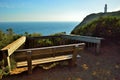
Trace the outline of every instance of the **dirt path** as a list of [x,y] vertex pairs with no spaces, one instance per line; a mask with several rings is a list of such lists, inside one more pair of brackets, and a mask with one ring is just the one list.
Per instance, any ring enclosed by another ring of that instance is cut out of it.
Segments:
[[55,67],[48,70],[45,70],[39,67],[37,67],[34,69],[32,74],[30,75],[27,74],[27,72],[24,72],[20,74],[9,76],[7,76],[3,77],[3,80],[120,80],[120,45],[116,44],[111,44],[113,43],[102,46],[101,50],[101,54],[99,56],[95,56],[93,52],[87,51],[82,52],[84,53],[80,53],[81,57],[77,59],[77,64],[79,64],[75,67],[71,67],[67,65],[58,65]]

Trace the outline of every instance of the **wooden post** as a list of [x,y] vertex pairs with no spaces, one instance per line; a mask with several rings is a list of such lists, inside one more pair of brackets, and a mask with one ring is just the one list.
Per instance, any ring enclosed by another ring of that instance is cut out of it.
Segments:
[[28,44],[30,43],[29,38],[26,38],[25,45],[25,49],[28,49],[30,45]]
[[7,61],[7,55],[8,57],[7,53],[8,51],[7,50],[3,50],[2,52],[4,63],[5,68],[8,64]]
[[27,58],[28,70],[28,74],[32,74],[32,61],[31,56],[31,54],[32,56],[31,51],[27,51]]
[[8,50],[3,50],[2,54],[3,54],[4,66],[5,67],[7,67],[8,65],[9,71],[10,73],[11,71],[11,67],[10,60],[10,56],[8,54]]
[[96,50],[96,54],[97,56],[100,52],[100,43],[97,43]]
[[8,55],[7,59],[9,70],[9,72],[11,72],[11,68],[10,57]]
[[80,46],[76,45],[74,50],[73,53],[72,62],[72,66],[74,66],[78,63],[76,62],[77,60],[77,56],[79,48],[79,47]]

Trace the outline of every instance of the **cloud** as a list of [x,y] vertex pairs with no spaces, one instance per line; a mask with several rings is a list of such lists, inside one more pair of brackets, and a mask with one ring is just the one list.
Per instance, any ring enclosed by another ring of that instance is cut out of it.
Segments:
[[120,11],[120,6],[116,8],[115,7],[114,11]]
[[120,7],[116,7],[118,8],[109,9],[110,13],[112,11],[120,11]]

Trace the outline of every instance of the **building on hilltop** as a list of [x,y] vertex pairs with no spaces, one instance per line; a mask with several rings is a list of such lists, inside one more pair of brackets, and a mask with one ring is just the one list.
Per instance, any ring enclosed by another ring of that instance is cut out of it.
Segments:
[[105,4],[104,11],[104,13],[107,13],[107,4]]

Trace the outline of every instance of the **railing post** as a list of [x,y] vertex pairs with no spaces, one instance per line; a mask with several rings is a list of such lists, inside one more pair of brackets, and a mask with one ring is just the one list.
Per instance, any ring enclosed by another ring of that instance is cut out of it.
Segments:
[[96,54],[97,56],[100,52],[100,43],[97,43],[96,48]]
[[11,71],[11,67],[10,60],[10,56],[8,54],[8,50],[3,50],[2,54],[3,54],[4,66],[4,67],[8,66],[9,70],[10,73]]
[[2,53],[4,64],[5,68],[7,65],[7,53],[8,51],[7,50],[3,50]]
[[28,49],[30,45],[28,44],[30,43],[29,38],[26,38],[25,45],[25,49]]
[[27,51],[27,58],[28,70],[28,74],[32,74],[32,61],[31,57],[32,53],[31,55],[32,52],[31,51]]
[[3,53],[0,49],[0,61],[4,60],[3,59]]
[[9,70],[9,72],[11,72],[11,68],[10,57],[8,55],[7,59]]

